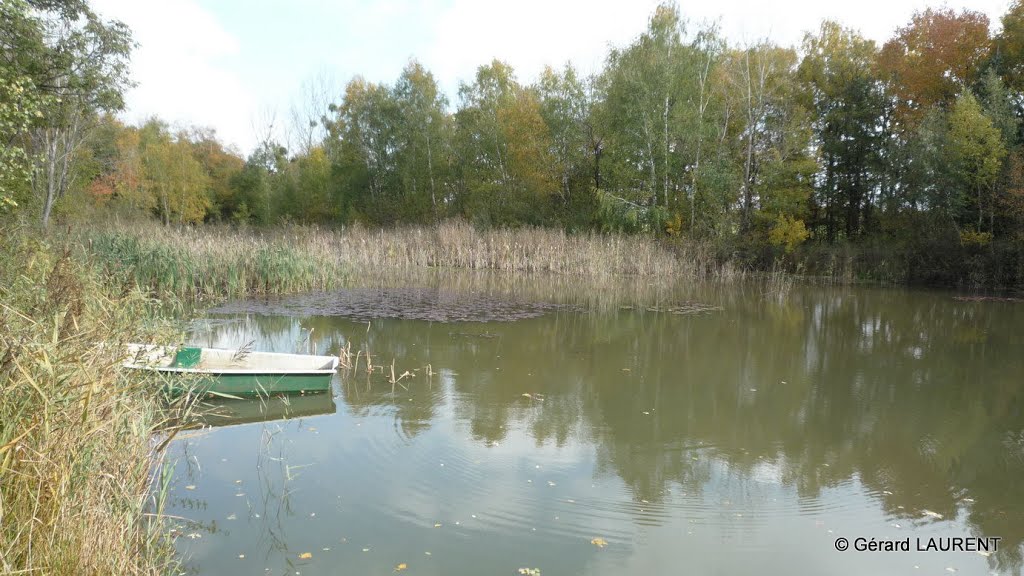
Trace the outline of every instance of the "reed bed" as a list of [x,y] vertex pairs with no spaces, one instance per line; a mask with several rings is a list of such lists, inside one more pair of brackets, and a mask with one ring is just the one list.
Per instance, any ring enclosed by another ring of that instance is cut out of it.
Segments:
[[172,548],[151,513],[150,470],[156,456],[153,440],[165,414],[156,395],[118,370],[119,343],[129,340],[147,341],[164,332],[155,318],[154,302],[138,290],[126,290],[101,273],[80,250],[61,248],[30,236],[27,231],[0,228],[0,573],[53,574],[161,574],[173,567]]
[[327,289],[338,285],[346,276],[346,268],[336,254],[336,241],[331,234],[311,228],[296,228],[265,233],[238,231],[222,227],[172,229],[155,226],[151,223],[89,230],[82,232],[80,241],[108,271],[116,275],[124,275],[138,287],[160,296],[168,294],[193,300],[254,295],[276,294]]
[[661,275],[699,279],[704,277],[715,268],[710,250],[696,244],[680,246],[673,250],[648,237],[590,233],[570,235],[561,230],[530,228],[478,230],[464,222],[447,222],[432,228],[413,228],[373,231],[359,227],[351,228],[339,235],[340,247],[357,269],[370,270],[380,266],[392,268],[415,267],[461,268],[478,270],[487,269],[520,272],[541,272],[584,277],[608,275],[647,276]]
[[655,277],[689,280],[733,280],[743,275],[728,264],[719,266],[710,247],[697,243],[666,244],[648,237],[611,234],[568,234],[559,230],[533,228],[478,230],[465,223],[454,221],[433,226],[377,230],[356,226],[336,231],[310,227],[293,227],[269,230],[234,229],[228,227],[166,228],[143,223],[85,230],[79,238],[109,271],[127,274],[136,284],[157,294],[170,293],[196,298],[272,294],[331,289],[354,277],[432,268],[450,268],[550,274],[589,278],[620,276]]

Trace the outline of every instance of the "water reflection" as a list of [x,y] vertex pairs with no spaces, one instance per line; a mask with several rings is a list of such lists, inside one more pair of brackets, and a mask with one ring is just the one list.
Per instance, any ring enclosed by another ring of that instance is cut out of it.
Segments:
[[191,415],[196,425],[202,426],[219,427],[330,414],[336,412],[336,406],[331,393],[309,393],[300,395],[272,395],[268,397],[259,397],[244,401],[229,399],[212,398],[204,399],[192,410]]
[[[336,381],[338,414],[222,430],[176,444],[177,457],[206,463],[206,479],[181,477],[212,505],[180,514],[206,523],[236,515],[234,481],[261,486],[257,500],[248,491],[246,528],[181,542],[195,556],[191,567],[202,573],[284,572],[331,573],[329,559],[344,554],[354,571],[381,572],[415,556],[417,572],[469,575],[484,565],[506,574],[527,563],[555,573],[676,572],[681,565],[698,571],[856,573],[913,569],[1020,572],[1024,524],[1024,423],[1021,411],[1024,364],[1015,338],[1024,322],[1024,309],[1013,303],[959,302],[941,293],[814,288],[794,291],[781,303],[721,289],[696,295],[724,309],[713,314],[684,316],[605,306],[587,313],[559,312],[509,323],[458,324],[400,320],[356,321],[333,317],[224,316],[212,318],[195,329],[196,344],[233,347],[255,339],[257,349],[370,350],[376,363],[402,372],[431,365],[392,390],[387,371],[353,373]],[[838,534],[879,538],[921,535],[1003,537],[999,552],[987,558],[975,554],[843,555],[830,548]],[[214,551],[234,546],[240,550],[268,550],[255,565]],[[691,288],[674,296],[659,292],[661,302],[695,297]],[[597,553],[588,541],[602,535],[611,545]],[[802,560],[802,568],[776,557]],[[313,559],[297,560],[308,547]]]

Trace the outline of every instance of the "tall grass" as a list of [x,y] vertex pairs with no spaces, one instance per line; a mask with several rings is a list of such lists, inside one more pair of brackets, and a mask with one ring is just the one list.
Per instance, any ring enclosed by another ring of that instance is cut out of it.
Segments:
[[240,232],[227,228],[170,229],[149,223],[102,229],[91,229],[82,233],[81,241],[110,273],[126,275],[136,286],[160,295],[169,294],[184,298],[229,297],[246,295],[283,293],[324,289],[337,285],[345,276],[345,266],[332,252],[332,237],[314,229],[297,229],[267,233]]
[[[0,573],[65,574],[163,574],[172,564],[171,548],[156,523],[147,521],[146,506],[153,452],[151,440],[162,416],[156,395],[118,371],[117,342],[128,340],[147,340],[156,334],[153,302],[137,290],[125,289],[103,277],[80,250],[56,247],[45,240],[34,239],[24,230],[0,228]],[[114,346],[96,346],[101,341]]]
[[535,273],[540,272],[577,277],[636,276],[691,280],[738,279],[744,275],[730,264],[718,265],[709,246],[697,243],[665,244],[647,237],[592,233],[571,235],[559,230],[535,228],[478,230],[463,222],[448,222],[436,226],[377,230],[356,226],[336,231],[305,227],[264,230],[238,230],[226,227],[166,228],[148,223],[86,230],[80,239],[109,270],[127,273],[138,286],[154,291],[195,297],[257,295],[335,288],[351,277],[406,271],[417,268],[453,268]]

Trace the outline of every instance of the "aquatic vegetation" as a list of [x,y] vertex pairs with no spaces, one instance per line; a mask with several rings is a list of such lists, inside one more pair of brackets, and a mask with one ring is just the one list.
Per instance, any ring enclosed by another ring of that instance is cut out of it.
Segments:
[[167,483],[158,484],[154,501],[148,500],[149,483],[170,477],[152,478],[150,471],[161,447],[151,440],[167,416],[146,383],[119,372],[118,346],[97,346],[97,342],[148,341],[165,332],[155,314],[155,302],[137,289],[123,289],[70,246],[60,246],[15,228],[0,229],[0,571],[48,574],[151,574],[165,571],[174,565],[170,544],[155,519],[160,513]]
[[194,299],[273,294],[326,289],[340,284],[346,277],[346,268],[330,248],[328,235],[312,229],[297,229],[276,234],[260,234],[223,229],[158,229],[124,226],[104,229],[90,229],[80,233],[80,241],[110,273],[123,274],[138,287],[160,296],[171,295]]
[[632,276],[694,280],[742,278],[745,274],[729,263],[719,264],[710,246],[695,242],[667,244],[652,237],[594,233],[568,234],[560,230],[537,228],[512,228],[479,230],[461,221],[450,221],[435,226],[372,230],[357,225],[334,231],[310,226],[255,230],[211,226],[201,227],[160,228],[139,224],[89,228],[79,233],[80,239],[109,268],[127,271],[138,285],[159,293],[172,292],[191,296],[265,294],[318,290],[337,286],[345,277],[371,275],[382,270],[406,270],[418,268],[452,268],[525,272],[542,272],[579,277]]

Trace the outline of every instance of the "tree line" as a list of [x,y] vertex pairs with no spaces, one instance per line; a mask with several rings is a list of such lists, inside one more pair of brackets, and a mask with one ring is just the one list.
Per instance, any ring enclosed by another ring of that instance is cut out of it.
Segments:
[[245,158],[204,129],[173,130],[157,118],[138,126],[126,126],[111,115],[122,109],[132,42],[128,28],[95,15],[84,0],[4,0],[0,44],[0,210],[36,214],[45,225],[52,216],[102,212],[151,216],[167,224],[213,222],[401,225],[461,217],[481,226],[549,225],[570,230],[611,230],[703,239],[763,266],[796,251],[806,256],[835,246],[856,247],[884,267],[887,253],[899,252],[912,280],[955,282],[978,272],[997,284],[1024,280],[1024,153],[1020,121],[1024,114],[1024,0],[1016,1],[1002,18],[997,33],[984,13],[946,8],[919,11],[881,46],[837,22],[825,21],[796,47],[784,47],[767,40],[746,44],[729,43],[714,26],[690,23],[673,3],[657,7],[644,31],[627,45],[611,49],[600,72],[585,78],[571,66],[545,69],[533,83],[522,83],[508,64],[495,59],[459,85],[456,103],[450,102],[429,70],[412,60],[392,84],[352,79],[340,94],[321,92],[296,119],[290,143],[267,137]]

